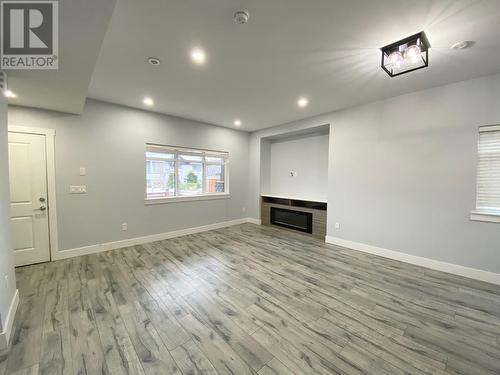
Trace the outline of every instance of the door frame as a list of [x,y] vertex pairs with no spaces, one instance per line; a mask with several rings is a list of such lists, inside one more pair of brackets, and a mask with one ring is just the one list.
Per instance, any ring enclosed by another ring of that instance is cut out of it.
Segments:
[[49,233],[50,261],[57,260],[58,248],[57,208],[56,203],[56,185],[55,162],[55,137],[56,133],[55,129],[28,127],[23,126],[9,125],[8,128],[8,132],[27,134],[41,135],[45,135],[45,142],[47,181],[47,190],[49,209],[48,208]]

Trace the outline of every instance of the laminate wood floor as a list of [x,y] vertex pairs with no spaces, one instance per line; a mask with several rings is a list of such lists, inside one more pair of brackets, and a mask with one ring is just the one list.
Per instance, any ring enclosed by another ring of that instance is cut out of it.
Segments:
[[0,375],[23,374],[261,374],[500,374],[500,287],[330,245],[305,236],[274,228],[246,224],[153,243],[55,262],[19,268],[17,272],[20,301],[11,349],[0,357]]

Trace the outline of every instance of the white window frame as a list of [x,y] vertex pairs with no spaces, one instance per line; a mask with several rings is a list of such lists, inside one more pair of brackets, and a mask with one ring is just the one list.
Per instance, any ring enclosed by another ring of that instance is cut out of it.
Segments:
[[[174,161],[175,189],[175,196],[171,197],[152,198],[148,198],[147,193],[147,185],[145,191],[145,196],[144,200],[146,205],[178,202],[203,200],[224,199],[230,198],[229,185],[229,153],[224,151],[220,151],[171,146],[147,143],[144,155],[145,157],[145,182],[147,182],[147,169],[146,165],[148,161],[146,154],[148,152],[153,152],[174,154],[174,159],[163,159]],[[179,181],[179,166],[183,161],[178,157],[182,155],[202,156],[202,194],[190,196],[182,196],[178,195]],[[213,157],[222,158],[224,167],[224,183],[225,193],[206,193],[206,173],[208,165],[220,165],[220,163],[210,162],[205,161],[207,157]]]
[[[477,208],[477,185],[479,178],[479,167],[478,165],[476,180],[476,209],[472,210],[470,215],[470,219],[476,221],[482,221],[487,222],[500,223],[500,210],[486,210]],[[483,132],[492,132],[490,131],[500,132],[500,125],[491,125],[487,126],[483,126],[479,127],[478,140],[477,139],[478,145],[478,160],[479,158],[479,134]]]

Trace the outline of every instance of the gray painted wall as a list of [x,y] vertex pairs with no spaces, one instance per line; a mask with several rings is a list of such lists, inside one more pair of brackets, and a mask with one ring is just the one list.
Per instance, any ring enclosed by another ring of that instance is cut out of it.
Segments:
[[7,120],[7,103],[4,97],[0,94],[0,332],[3,331],[6,318],[15,292],[16,286],[14,268],[14,258],[11,243],[10,218],[10,197],[8,162],[8,143]]
[[[328,190],[328,160],[329,138],[328,134],[322,135],[310,135],[297,138],[274,141],[270,143],[270,153],[268,162],[270,170],[269,175],[270,182],[268,191],[262,190],[270,194],[294,197],[309,200],[327,200]],[[294,177],[291,177],[292,170],[298,174]],[[260,156],[264,159],[262,152]]]
[[[16,125],[56,129],[56,179],[59,239],[59,249],[63,250],[199,226],[246,217],[243,211],[247,201],[248,133],[188,120],[110,104],[89,99],[81,116],[19,107],[9,107],[9,125]],[[227,199],[148,205],[144,205],[145,177],[145,163],[144,154],[146,142],[226,151],[230,153],[230,185],[231,198]],[[87,185],[88,194],[84,195],[69,195],[69,185]],[[79,167],[87,167],[87,176],[79,176]],[[128,222],[128,232],[121,231],[122,222]]]
[[[327,114],[253,133],[250,140],[250,162],[249,213],[253,218],[259,218],[258,203],[260,181],[255,180],[260,163],[260,138],[330,123],[330,151],[328,205],[328,235],[419,256],[489,271],[500,273],[500,224],[471,221],[469,215],[475,204],[477,133],[479,125],[500,124],[500,74],[408,94],[390,99]],[[336,221],[342,225],[338,231],[334,228]]]

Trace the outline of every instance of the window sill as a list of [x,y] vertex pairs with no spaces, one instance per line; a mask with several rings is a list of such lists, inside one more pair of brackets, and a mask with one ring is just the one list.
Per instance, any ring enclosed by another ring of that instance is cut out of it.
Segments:
[[495,211],[472,211],[470,216],[470,220],[488,222],[500,223],[500,213],[499,211],[493,212]]
[[207,195],[191,196],[182,196],[166,198],[152,199],[145,199],[145,205],[154,205],[159,204],[174,203],[192,201],[216,200],[221,199],[230,199],[230,193],[222,193],[220,194]]

